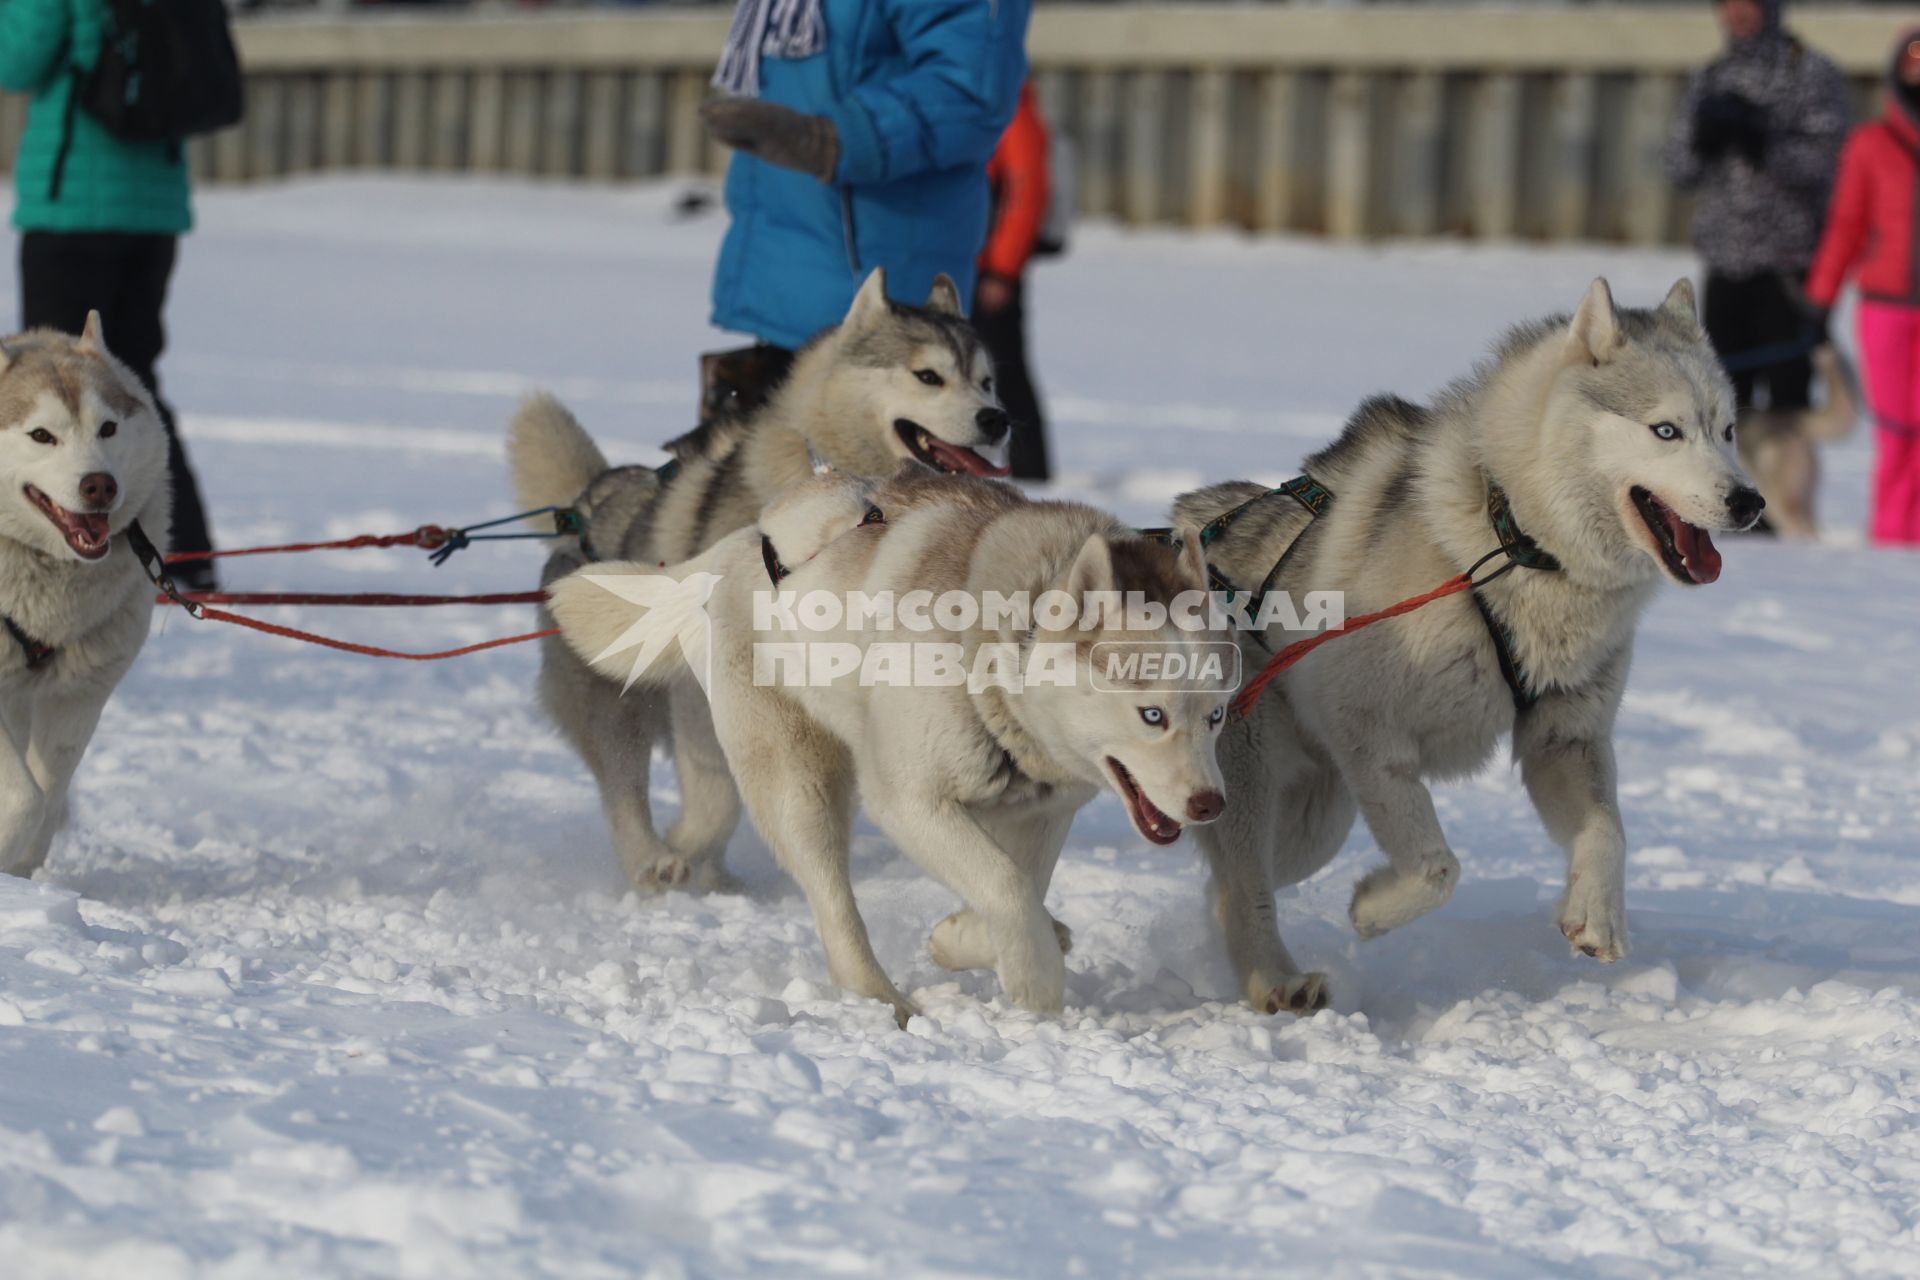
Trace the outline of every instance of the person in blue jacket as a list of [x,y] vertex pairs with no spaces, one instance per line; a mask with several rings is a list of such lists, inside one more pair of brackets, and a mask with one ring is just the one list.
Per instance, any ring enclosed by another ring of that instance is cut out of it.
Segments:
[[954,279],[963,298],[972,297],[975,260],[984,242],[991,205],[986,165],[1017,106],[1028,69],[1024,45],[1031,0],[740,0],[714,83],[720,94],[702,106],[707,128],[735,152],[728,170],[724,195],[732,220],[714,276],[711,319],[718,328],[751,335],[767,346],[789,352],[842,319],[866,273],[884,266],[889,295],[919,305],[941,272]]

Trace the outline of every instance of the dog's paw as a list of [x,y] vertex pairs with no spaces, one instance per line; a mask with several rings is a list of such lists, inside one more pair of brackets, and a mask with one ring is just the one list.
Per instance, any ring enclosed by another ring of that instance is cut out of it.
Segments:
[[1327,976],[1322,973],[1287,974],[1274,985],[1255,979],[1252,1002],[1256,1010],[1270,1014],[1291,1013],[1302,1017],[1325,1009],[1331,1004]]
[[1401,926],[1445,904],[1459,881],[1460,863],[1450,851],[1442,849],[1422,855],[1415,866],[1405,873],[1392,866],[1380,868],[1368,874],[1357,885],[1350,904],[1350,918],[1356,931],[1364,939],[1372,939]]
[[1070,927],[1056,918],[1052,921],[1053,929],[1063,955],[1070,954],[1073,947],[1073,933]]
[[906,1030],[910,1018],[921,1014],[921,1010],[904,996],[897,995],[887,1001],[891,1006],[897,1027],[902,1031]]
[[694,877],[694,869],[686,859],[675,856],[664,856],[634,870],[632,878],[635,888],[643,894],[653,894],[690,887]]
[[1021,1008],[1040,1013],[1058,1013],[1063,1009],[1066,972],[1063,953],[1049,946],[1050,959],[1045,951],[1031,964],[1002,964],[997,971],[1004,992],[1010,1001]]
[[1609,963],[1622,959],[1629,950],[1623,887],[1616,879],[1576,874],[1571,877],[1560,908],[1558,925],[1574,953]]
[[972,910],[963,909],[950,915],[938,923],[931,932],[927,951],[936,964],[952,972],[993,967],[994,952],[984,924]]

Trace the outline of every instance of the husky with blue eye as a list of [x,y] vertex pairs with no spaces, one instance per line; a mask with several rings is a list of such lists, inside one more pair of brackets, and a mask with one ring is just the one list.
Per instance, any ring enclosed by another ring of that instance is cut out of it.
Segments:
[[[1226,582],[1247,593],[1343,591],[1349,618],[1416,596],[1478,564],[1480,586],[1321,647],[1278,678],[1222,738],[1220,761],[1235,807],[1196,836],[1212,865],[1216,910],[1245,996],[1257,1010],[1309,1012],[1327,1004],[1325,976],[1299,968],[1279,939],[1272,894],[1326,866],[1361,815],[1388,862],[1361,879],[1349,906],[1360,936],[1375,937],[1445,904],[1460,878],[1427,784],[1478,772],[1506,734],[1542,822],[1570,859],[1557,925],[1576,953],[1611,962],[1627,954],[1623,838],[1611,737],[1640,613],[1661,582],[1708,585],[1722,570],[1711,532],[1751,527],[1765,504],[1740,467],[1732,388],[1698,321],[1690,285],[1681,280],[1657,309],[1617,309],[1604,281],[1595,281],[1574,312],[1512,329],[1478,370],[1421,406],[1388,395],[1364,403],[1335,442],[1305,462],[1303,478],[1275,489],[1237,482],[1179,498],[1175,518],[1211,529],[1209,560]],[[1277,625],[1241,636],[1250,671],[1303,635]]]

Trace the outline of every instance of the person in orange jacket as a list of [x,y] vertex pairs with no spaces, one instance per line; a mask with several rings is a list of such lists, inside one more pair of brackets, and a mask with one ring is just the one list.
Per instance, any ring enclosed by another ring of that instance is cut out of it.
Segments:
[[992,198],[992,216],[986,246],[980,257],[972,319],[977,332],[994,358],[999,396],[1014,423],[1009,457],[1014,478],[1045,481],[1050,473],[1043,415],[1026,359],[1024,274],[1044,228],[1051,191],[1048,133],[1030,83],[1023,86],[1017,111],[987,166]]

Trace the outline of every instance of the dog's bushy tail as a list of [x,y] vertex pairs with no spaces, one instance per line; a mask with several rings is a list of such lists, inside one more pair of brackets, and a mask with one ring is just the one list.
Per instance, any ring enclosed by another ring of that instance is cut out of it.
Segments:
[[707,601],[722,579],[710,570],[713,554],[707,551],[687,562],[665,567],[643,562],[609,561],[588,565],[549,584],[547,606],[566,643],[596,672],[625,686],[662,686],[690,674],[705,690],[710,642]]
[[523,400],[508,427],[508,453],[512,483],[517,502],[524,509],[570,505],[608,466],[605,456],[568,409],[549,393],[536,393]]

